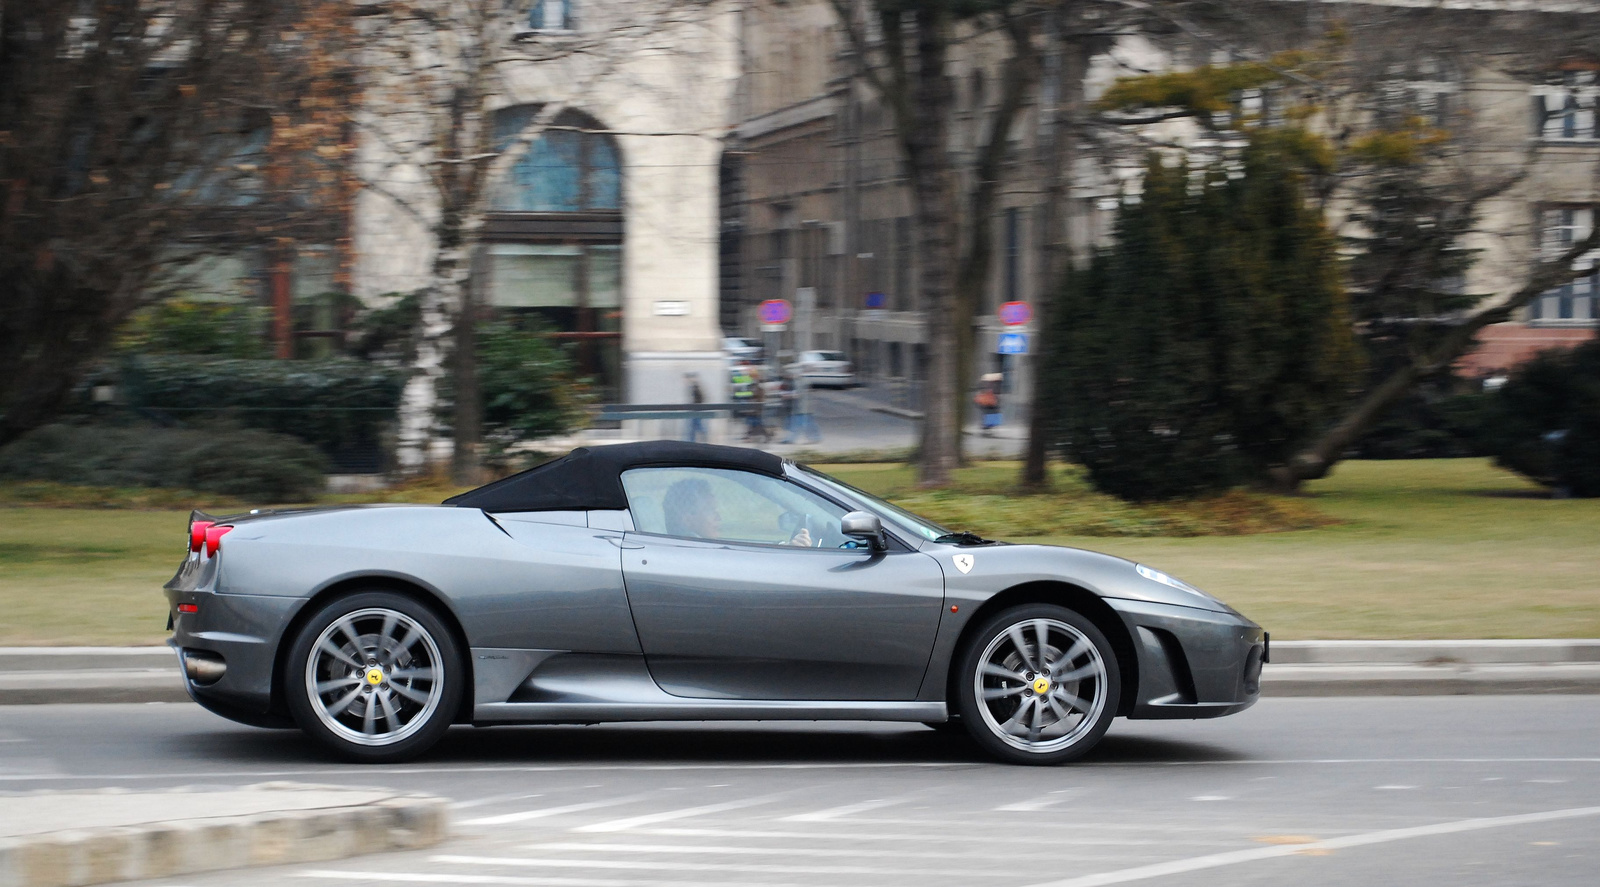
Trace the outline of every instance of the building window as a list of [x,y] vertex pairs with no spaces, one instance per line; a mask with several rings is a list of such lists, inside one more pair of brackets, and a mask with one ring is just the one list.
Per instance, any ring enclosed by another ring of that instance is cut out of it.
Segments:
[[[570,343],[578,369],[602,400],[622,400],[622,259],[623,225],[621,168],[618,147],[599,122],[574,110],[557,117],[553,128],[540,132],[494,188],[484,234],[482,302],[494,313],[535,322],[555,339]],[[539,106],[516,106],[496,113],[493,130],[498,150],[510,150],[539,114]]]
[[[1574,268],[1586,269],[1588,273],[1542,294],[1530,304],[1528,316],[1530,324],[1545,326],[1592,326],[1600,316],[1600,249],[1586,254],[1575,261]],[[1557,207],[1543,210],[1543,233],[1541,251],[1546,257],[1558,256],[1589,235],[1594,221],[1595,209],[1591,207]]]
[[1595,70],[1563,72],[1551,82],[1536,88],[1533,96],[1535,132],[1537,138],[1548,141],[1593,141],[1600,138],[1596,118],[1596,103],[1600,93]]
[[[572,212],[621,209],[621,170],[617,151],[611,136],[595,131],[599,126],[578,114],[565,114],[557,118],[555,126],[535,136],[492,193],[491,212]],[[514,149],[524,130],[537,118],[539,106],[523,105],[497,111],[494,122],[497,151]]]
[[528,22],[529,28],[539,31],[569,31],[575,29],[575,8],[577,0],[535,0],[529,11]]

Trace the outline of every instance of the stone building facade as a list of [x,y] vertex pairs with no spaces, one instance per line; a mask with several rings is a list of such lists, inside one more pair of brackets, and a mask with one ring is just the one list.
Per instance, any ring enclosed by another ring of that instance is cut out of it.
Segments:
[[[605,402],[677,403],[685,400],[684,372],[698,372],[715,399],[722,376],[718,316],[718,169],[737,72],[738,14],[731,3],[710,2],[676,18],[663,0],[523,0],[507,5],[495,74],[500,87],[490,102],[496,148],[504,152],[542,110],[557,102],[562,110],[491,187],[488,208],[472,263],[473,297],[485,313],[533,313],[556,338],[574,342],[581,369]],[[384,172],[387,188],[364,191],[355,208],[355,293],[371,305],[429,280],[436,249],[425,195],[412,186],[420,176],[402,169]],[[367,169],[389,160],[382,136],[363,144]],[[388,140],[405,139],[404,115],[392,115]],[[423,204],[420,214],[393,197],[396,193]],[[655,23],[646,33],[633,27],[634,19]]]
[[[764,298],[791,298],[800,314],[778,343],[785,349],[838,348],[854,358],[865,380],[914,408],[926,369],[926,327],[933,322],[919,302],[910,204],[888,115],[875,94],[858,78],[830,2],[822,0],[755,1],[741,23],[741,73],[723,167],[721,321],[728,334],[759,335],[755,307]],[[1600,202],[1600,120],[1594,110],[1600,57],[1600,4],[1482,3],[1443,6],[1394,2],[1305,4],[1267,1],[1202,24],[1199,34],[1170,27],[1117,35],[1092,43],[1082,87],[1090,103],[1120,76],[1263,57],[1279,50],[1309,47],[1343,32],[1357,69],[1373,73],[1372,88],[1451,131],[1462,150],[1453,161],[1481,185],[1500,174],[1517,180],[1480,207],[1481,232],[1469,244],[1480,256],[1460,286],[1491,299],[1514,289],[1534,257],[1586,236]],[[998,354],[999,334],[1032,327],[1004,328],[995,312],[1006,301],[1034,301],[1045,284],[1041,110],[1057,101],[1047,74],[1013,127],[1003,189],[994,218],[960,222],[992,225],[994,249],[971,380],[993,370],[1006,373],[1008,420],[1022,418],[1036,354]],[[1137,128],[1085,127],[1082,151],[1071,168],[1058,241],[1080,260],[1109,237],[1119,199],[1137,191],[1140,163],[1152,145],[1183,144],[1204,150],[1211,135],[1191,123],[1177,120]],[[1539,349],[1593,338],[1600,314],[1600,280],[1593,273],[1541,298],[1511,322],[1490,327],[1460,369],[1469,376],[1493,373]],[[951,61],[956,100],[950,111],[952,155],[970,159],[998,95],[1002,40],[978,35],[959,43]],[[1236,95],[1236,114],[1271,116],[1270,94]]]

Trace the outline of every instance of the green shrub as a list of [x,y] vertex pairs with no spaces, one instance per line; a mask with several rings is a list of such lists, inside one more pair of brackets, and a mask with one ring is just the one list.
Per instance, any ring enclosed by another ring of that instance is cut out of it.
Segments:
[[1096,489],[1135,502],[1205,495],[1265,477],[1333,419],[1350,396],[1359,363],[1334,240],[1317,208],[1309,204],[1291,152],[1272,138],[1258,133],[1241,157],[1242,176],[1222,166],[1167,168],[1157,156],[1147,164],[1140,201],[1121,206],[1114,244],[1082,271],[1069,274],[1053,318],[1043,383],[1056,393],[1051,409],[1058,446],[1084,468]]
[[1591,342],[1567,351],[1546,351],[1519,367],[1494,395],[1495,413],[1487,434],[1487,442],[1497,464],[1524,475],[1541,484],[1554,488],[1561,496],[1600,497],[1600,342]]
[[1355,444],[1352,454],[1354,458],[1377,459],[1457,458],[1488,455],[1483,438],[1495,405],[1492,396],[1480,393],[1440,394],[1420,389],[1394,407]]
[[178,429],[151,426],[75,425],[60,424],[43,427],[0,450],[0,477],[23,481],[43,481],[102,487],[146,487],[191,489],[264,502],[292,502],[313,500],[324,488],[324,459],[316,449],[291,437],[255,430],[223,426]]
[[499,451],[518,442],[556,435],[576,427],[583,417],[580,406],[585,389],[573,378],[571,363],[563,349],[538,330],[524,330],[503,322],[481,323],[476,331],[478,378],[483,405],[484,440]]
[[332,454],[349,448],[375,446],[394,419],[407,372],[347,358],[312,360],[242,360],[170,355],[139,355],[126,359],[122,374],[124,397],[131,408],[189,423],[222,419],[244,426],[294,436]]
[[140,309],[119,332],[117,347],[120,352],[132,353],[206,355],[242,359],[267,358],[270,352],[265,310],[260,307],[222,300],[207,300],[179,296]]

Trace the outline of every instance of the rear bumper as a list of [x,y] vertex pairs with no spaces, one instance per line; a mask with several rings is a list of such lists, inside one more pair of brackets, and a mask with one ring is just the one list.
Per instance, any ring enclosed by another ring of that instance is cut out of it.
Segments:
[[[222,594],[207,590],[167,587],[166,592],[173,621],[173,637],[167,642],[179,652],[179,665],[188,693],[196,703],[226,718],[257,726],[281,726],[285,720],[275,703],[274,688],[277,647],[283,631],[305,600],[296,598],[250,595]],[[221,660],[226,665],[219,679],[201,684],[189,675],[183,661],[187,651],[199,651]],[[193,604],[198,610],[192,613],[178,613],[179,603]]]
[[1133,707],[1126,715],[1131,719],[1193,719],[1225,716],[1247,709],[1260,698],[1260,671],[1267,652],[1267,637],[1261,627],[1237,614],[1123,599],[1106,599],[1123,620],[1132,639],[1138,667],[1138,687]]

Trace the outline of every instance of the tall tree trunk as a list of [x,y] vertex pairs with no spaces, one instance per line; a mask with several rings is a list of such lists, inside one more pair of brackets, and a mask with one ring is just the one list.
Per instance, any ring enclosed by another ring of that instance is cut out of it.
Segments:
[[952,409],[956,399],[957,357],[956,323],[959,315],[953,292],[954,265],[955,184],[947,153],[947,111],[951,102],[951,89],[945,70],[951,24],[943,4],[920,4],[915,13],[917,70],[910,85],[909,107],[898,115],[907,160],[920,253],[921,286],[929,360],[918,468],[918,485],[929,487],[949,485],[958,460],[959,417]]
[[1588,273],[1589,269],[1575,270],[1572,265],[1578,258],[1600,246],[1600,226],[1595,226],[1588,237],[1570,247],[1561,256],[1538,264],[1523,286],[1505,300],[1490,308],[1479,310],[1448,331],[1433,349],[1415,357],[1358,400],[1342,418],[1286,464],[1269,469],[1267,481],[1281,492],[1294,492],[1304,481],[1322,478],[1340,461],[1348,448],[1421,380],[1446,371],[1473,347],[1477,333],[1488,325],[1509,320],[1513,313],[1550,289]]
[[1047,73],[1055,82],[1056,107],[1047,110],[1049,141],[1044,160],[1045,190],[1041,236],[1043,268],[1034,304],[1035,329],[1033,346],[1034,382],[1030,397],[1029,426],[1020,481],[1022,490],[1035,493],[1049,488],[1048,445],[1050,430],[1051,392],[1045,380],[1045,359],[1057,296],[1072,258],[1069,237],[1071,178],[1077,147],[1076,128],[1083,98],[1083,80],[1087,71],[1088,54],[1076,31],[1077,22],[1072,9],[1058,13],[1053,36],[1056,43],[1055,69]]
[[957,347],[952,409],[956,418],[956,461],[962,460],[962,427],[967,407],[967,393],[976,358],[976,327],[993,262],[993,222],[999,199],[1011,130],[1021,111],[1027,91],[1038,81],[1038,63],[1030,19],[1006,18],[1006,27],[1011,53],[1003,71],[1001,97],[975,166],[968,203],[966,242],[956,276],[954,329]]

